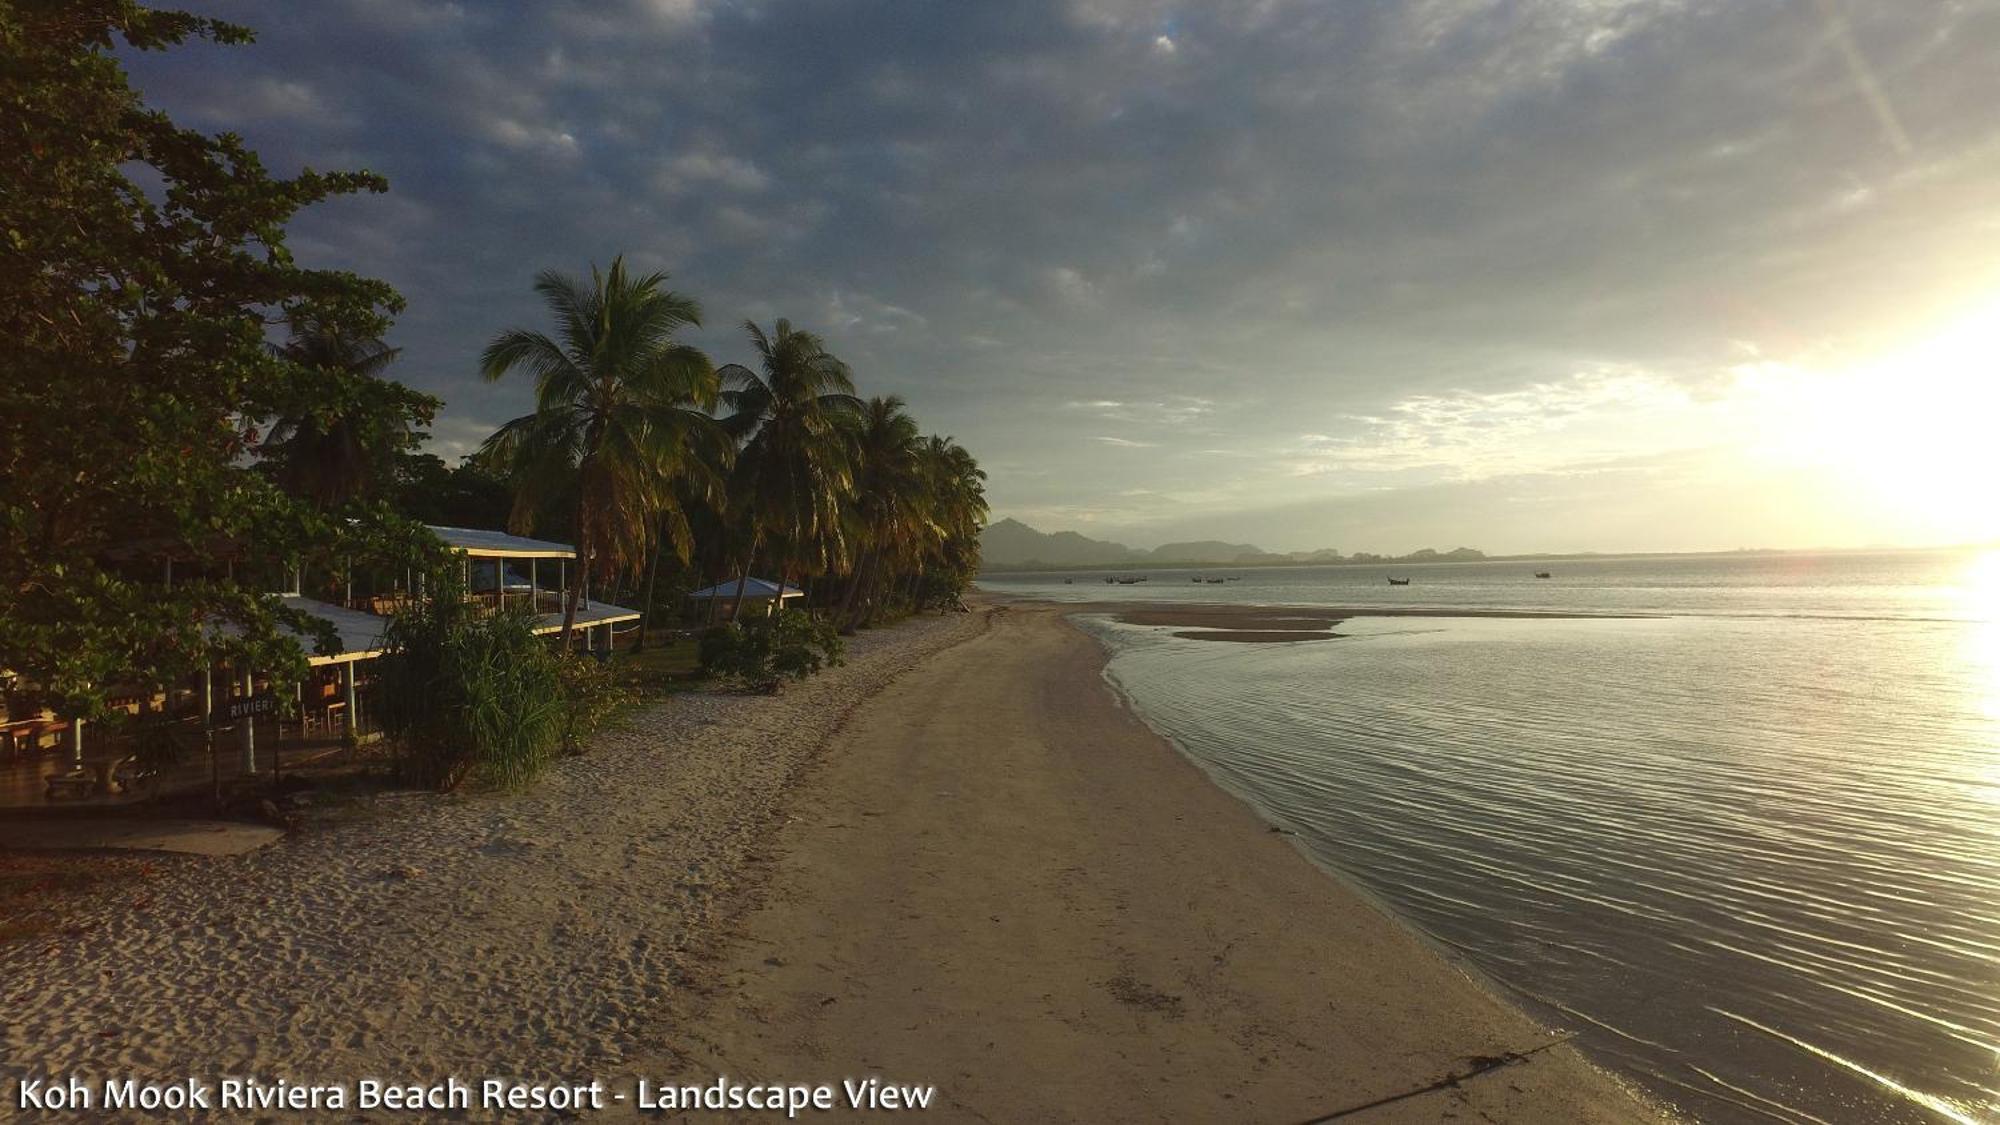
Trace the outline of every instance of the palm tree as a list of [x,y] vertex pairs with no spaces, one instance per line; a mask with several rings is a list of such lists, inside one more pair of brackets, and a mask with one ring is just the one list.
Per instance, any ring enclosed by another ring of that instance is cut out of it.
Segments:
[[871,398],[851,421],[855,476],[851,508],[853,534],[859,550],[839,612],[844,631],[855,627],[854,608],[857,596],[879,565],[897,563],[916,545],[929,525],[928,500],[921,456],[922,442],[916,422],[905,412],[902,398],[892,396]]
[[619,257],[605,273],[593,266],[589,285],[552,270],[538,274],[534,286],[556,322],[556,337],[521,328],[502,332],[482,352],[481,373],[491,382],[518,368],[534,376],[537,410],[502,426],[482,447],[482,455],[508,468],[516,493],[510,528],[530,532],[535,511],[554,494],[572,493],[579,564],[566,600],[560,643],[567,645],[588,574],[603,578],[638,565],[662,534],[685,559],[689,540],[682,496],[717,493],[735,448],[711,414],[721,384],[705,354],[675,339],[676,333],[701,321],[695,300],[664,288],[665,273],[631,278]]
[[260,455],[280,487],[292,494],[331,508],[382,488],[392,477],[395,455],[414,444],[411,420],[426,421],[438,405],[435,400],[380,377],[401,351],[373,337],[352,336],[333,323],[293,314],[288,321],[290,339],[272,349],[279,357],[313,371],[318,379],[343,382],[340,395],[320,395],[320,400],[338,400],[338,409],[281,411],[265,437]]
[[[763,546],[773,546],[781,587],[794,566],[814,561],[824,563],[840,549],[841,500],[851,491],[853,477],[847,427],[839,420],[861,409],[848,367],[824,348],[823,340],[781,318],[768,336],[754,321],[744,325],[758,356],[761,372],[733,363],[718,370],[724,389],[719,397],[730,412],[723,425],[744,441],[730,488],[735,518],[748,543],[741,586]],[[737,597],[733,616],[741,615],[742,599]]]
[[926,582],[933,569],[944,576],[954,594],[960,593],[977,572],[979,564],[979,533],[990,511],[983,491],[986,475],[969,452],[949,437],[933,436],[922,445],[920,456],[925,493],[930,505],[930,531],[911,584],[912,601],[921,610]]

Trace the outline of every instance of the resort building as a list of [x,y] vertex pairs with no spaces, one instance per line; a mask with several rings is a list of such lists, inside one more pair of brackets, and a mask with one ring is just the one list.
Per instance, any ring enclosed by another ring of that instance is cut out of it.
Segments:
[[[256,669],[212,668],[198,682],[153,689],[134,687],[113,699],[127,721],[97,725],[57,713],[30,682],[0,670],[0,808],[131,802],[162,793],[213,785],[216,792],[349,747],[373,735],[367,703],[391,617],[421,590],[422,579],[407,575],[357,594],[353,574],[340,576],[338,588],[318,587],[307,597],[301,572],[290,567],[276,591],[283,605],[330,623],[340,650],[318,655],[310,639],[300,637],[311,672],[295,689],[294,707],[280,708]],[[534,615],[533,631],[549,637],[561,632],[566,584],[578,554],[571,545],[483,530],[432,526],[430,530],[460,557],[467,597],[494,610],[526,610]],[[637,623],[640,612],[589,598],[586,587],[576,609],[573,637],[585,651],[609,653],[622,627]],[[171,584],[178,561],[182,568],[218,565],[216,560],[163,560],[162,577]]]
[[698,612],[724,616],[733,615],[738,601],[760,613],[768,614],[788,600],[806,596],[800,588],[759,578],[744,576],[693,591],[687,598],[697,604]]

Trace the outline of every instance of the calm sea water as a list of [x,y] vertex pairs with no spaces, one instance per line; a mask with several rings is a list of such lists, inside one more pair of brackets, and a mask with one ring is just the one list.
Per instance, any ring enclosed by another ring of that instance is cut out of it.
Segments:
[[1224,784],[1433,939],[1450,947],[1611,1066],[1700,1121],[2000,1122],[2000,552],[1916,552],[1206,571],[1240,581],[1195,586],[1184,571],[1116,587],[1086,576],[1006,575],[981,580],[990,591],[1067,600],[1173,600],[1368,607],[1385,605],[1658,614],[1646,619],[1351,618],[1338,639],[1268,646],[1178,639],[1172,629],[1084,619],[1113,649],[1108,672],[1149,719]]

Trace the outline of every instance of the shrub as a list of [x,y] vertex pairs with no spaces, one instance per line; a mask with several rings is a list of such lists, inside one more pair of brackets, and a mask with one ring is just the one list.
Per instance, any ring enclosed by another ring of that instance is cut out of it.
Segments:
[[697,649],[704,673],[758,684],[782,678],[803,679],[829,665],[839,665],[844,645],[832,623],[801,610],[785,609],[773,615],[720,625],[705,631]]
[[556,670],[561,692],[560,740],[564,751],[572,754],[581,752],[584,741],[603,726],[617,711],[637,701],[637,693],[620,681],[610,664],[585,655],[568,654],[556,658]]
[[565,733],[566,707],[560,660],[532,631],[530,618],[523,613],[483,615],[447,592],[400,614],[388,626],[381,666],[381,721],[398,746],[398,770],[405,781],[441,790],[455,789],[472,775],[495,785],[512,786],[530,782],[547,764]]

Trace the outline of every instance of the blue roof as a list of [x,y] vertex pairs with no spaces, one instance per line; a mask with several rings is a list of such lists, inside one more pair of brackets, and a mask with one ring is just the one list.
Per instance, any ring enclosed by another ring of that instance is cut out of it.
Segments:
[[[764,579],[751,577],[744,579],[734,579],[692,592],[688,597],[701,599],[718,598],[767,599],[778,595],[778,584]],[[787,598],[803,596],[803,591],[793,586],[785,586],[782,597]]]

